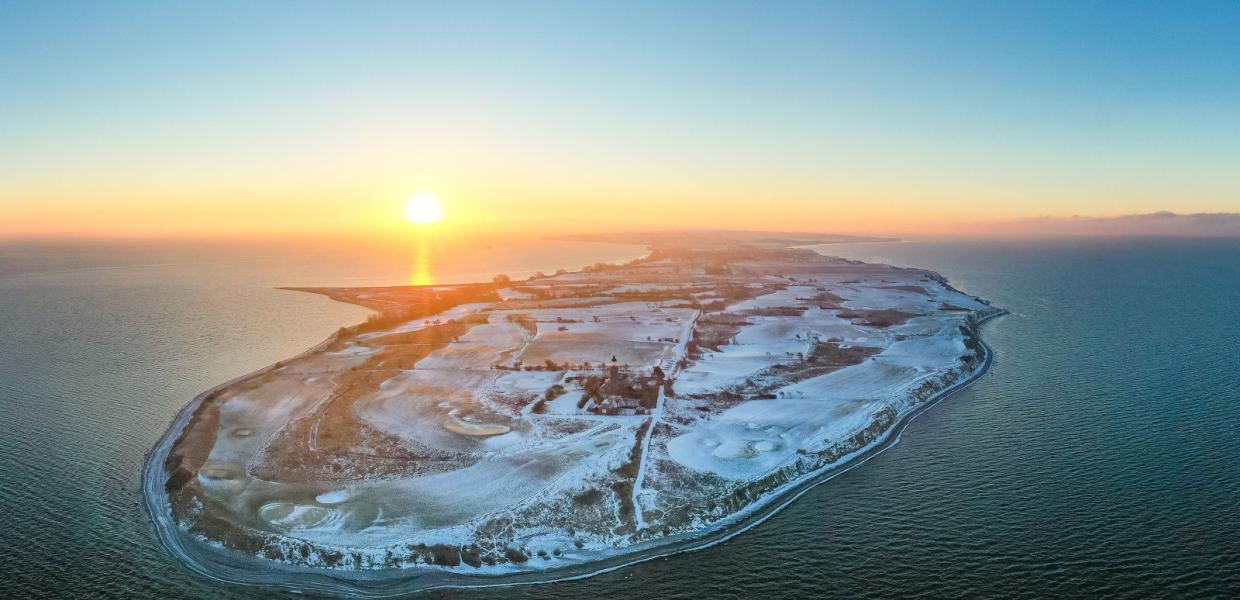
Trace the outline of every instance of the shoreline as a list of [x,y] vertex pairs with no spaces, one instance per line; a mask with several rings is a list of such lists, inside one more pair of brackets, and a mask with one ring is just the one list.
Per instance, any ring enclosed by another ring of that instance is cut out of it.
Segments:
[[[1008,312],[993,308],[975,321],[976,338],[985,352],[984,360],[974,371],[906,412],[872,443],[768,492],[746,507],[703,529],[634,544],[615,554],[603,551],[576,564],[541,570],[499,571],[485,569],[475,573],[464,573],[433,567],[420,567],[391,570],[337,570],[291,565],[214,547],[185,535],[172,518],[165,483],[168,477],[164,463],[172,447],[192,423],[202,403],[216,393],[240,381],[268,372],[279,363],[267,366],[205,390],[178,412],[162,436],[145,456],[142,486],[145,506],[160,545],[195,572],[224,583],[272,588],[297,592],[310,591],[329,594],[365,597],[386,597],[436,589],[486,588],[549,583],[587,578],[657,558],[701,550],[729,540],[765,521],[813,488],[866,462],[897,443],[906,426],[925,410],[968,386],[988,371],[994,355],[981,336],[981,325]],[[338,337],[338,332],[297,356],[312,354],[332,344]]]

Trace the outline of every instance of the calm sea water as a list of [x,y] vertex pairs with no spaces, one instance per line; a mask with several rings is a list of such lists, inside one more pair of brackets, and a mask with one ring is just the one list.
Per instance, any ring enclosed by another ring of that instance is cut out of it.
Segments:
[[[1001,596],[1240,597],[1240,241],[1141,241],[1033,243],[866,244],[832,247],[833,254],[937,269],[961,288],[1013,311],[984,327],[996,361],[984,379],[914,420],[894,448],[810,492],[764,523],[733,540],[702,551],[644,563],[581,581],[487,591],[435,593],[431,596],[509,598],[762,596],[859,598]],[[269,591],[221,586],[190,572],[159,549],[140,504],[139,476],[143,455],[186,401],[205,388],[302,350],[366,313],[311,295],[273,290],[280,285],[358,285],[483,278],[632,257],[634,247],[557,244],[531,249],[498,245],[432,257],[326,248],[134,247],[0,247],[0,596],[246,598],[273,595]]]

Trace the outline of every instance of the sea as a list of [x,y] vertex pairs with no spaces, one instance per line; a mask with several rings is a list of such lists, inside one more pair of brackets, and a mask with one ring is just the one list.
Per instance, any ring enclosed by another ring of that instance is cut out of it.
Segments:
[[[918,415],[889,449],[809,491],[769,519],[725,543],[576,580],[506,588],[426,592],[426,598],[1087,598],[1240,598],[1240,239],[1060,239],[1056,240],[868,243],[817,247],[823,253],[937,270],[957,287],[1011,311],[982,328],[995,359],[989,372],[965,390]],[[219,583],[189,570],[159,547],[139,495],[143,458],[179,409],[203,389],[297,353],[368,315],[365,309],[278,287],[427,284],[483,280],[634,258],[644,252],[637,246],[542,240],[378,247],[336,243],[152,242],[0,243],[0,598],[305,598],[289,592]]]

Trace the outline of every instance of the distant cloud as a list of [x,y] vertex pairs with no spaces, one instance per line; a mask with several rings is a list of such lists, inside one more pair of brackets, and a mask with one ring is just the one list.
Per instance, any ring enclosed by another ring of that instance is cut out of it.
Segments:
[[1164,236],[1209,237],[1240,236],[1240,213],[1211,213],[1177,214],[1166,210],[1154,213],[1108,217],[1085,217],[1081,216],[1061,217],[1040,217],[1003,222],[994,224],[997,233],[1036,235],[1092,235],[1115,236]]

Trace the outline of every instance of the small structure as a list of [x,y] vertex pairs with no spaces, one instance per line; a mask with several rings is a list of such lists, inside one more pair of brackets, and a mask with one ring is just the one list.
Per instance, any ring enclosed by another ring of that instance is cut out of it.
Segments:
[[619,394],[622,385],[617,358],[614,354],[608,367],[607,376],[604,385],[604,392],[610,394]]
[[644,414],[657,406],[659,390],[666,380],[666,375],[660,366],[656,365],[649,376],[633,376],[621,372],[617,359],[613,356],[607,370],[607,375],[601,386],[599,397],[596,397],[596,405],[588,410],[602,414]]

